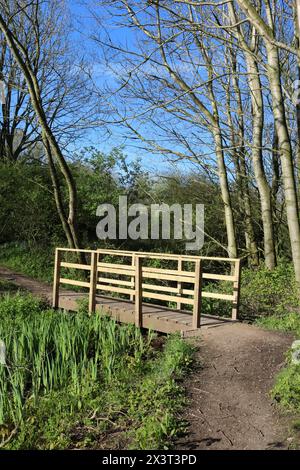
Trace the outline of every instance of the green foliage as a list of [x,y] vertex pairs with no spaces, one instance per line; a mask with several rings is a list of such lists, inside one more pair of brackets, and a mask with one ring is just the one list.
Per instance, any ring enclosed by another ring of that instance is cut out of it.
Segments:
[[292,263],[280,262],[272,272],[264,267],[254,271],[243,268],[242,272],[241,289],[241,306],[240,311],[242,316],[248,318],[253,318],[264,315],[281,314],[285,313],[289,309],[293,309],[299,307],[299,296],[297,292]]
[[145,379],[139,386],[137,390],[133,390],[129,397],[130,403],[130,414],[137,417],[136,412],[140,416],[141,424],[134,432],[133,441],[131,445],[132,448],[146,449],[153,449],[162,448],[183,429],[183,423],[178,419],[178,415],[184,403],[183,391],[181,387],[174,381],[183,377],[191,365],[192,361],[193,347],[188,343],[183,341],[176,335],[169,338],[161,357],[149,363],[147,367],[149,371]]
[[29,243],[41,244],[43,245],[51,239],[63,239],[63,234],[60,222],[56,210],[48,168],[39,162],[26,163],[22,161],[12,164],[0,162],[0,243],[10,241],[25,240]]
[[[232,307],[232,303],[228,301],[220,299],[213,299],[202,297],[201,309],[203,314],[212,315],[216,315],[224,317],[231,317]],[[232,295],[233,289],[232,283],[224,281],[219,281],[217,282],[209,282],[204,285],[203,290],[212,293],[221,293],[228,294]]]
[[11,282],[4,280],[0,280],[0,294],[2,293],[13,292],[18,290],[18,286]]
[[54,248],[48,246],[43,249],[37,246],[31,246],[25,243],[11,243],[0,246],[0,264],[7,267],[36,279],[48,282],[52,282],[53,277],[54,255]]
[[[287,366],[277,375],[274,387],[271,391],[271,396],[286,410],[300,412],[300,366],[291,363],[291,353],[289,350],[287,356]],[[291,332],[295,333],[297,337],[300,337],[300,312],[287,312],[281,315],[277,314],[257,319],[256,323],[258,326],[272,330]],[[297,423],[295,423],[294,429],[297,430]]]
[[[41,246],[43,250],[49,245],[66,244],[65,237],[57,211],[54,199],[53,189],[48,167],[43,162],[37,161],[20,160],[18,163],[0,162],[0,243],[15,242],[20,241],[32,245]],[[147,173],[142,170],[139,162],[128,162],[126,156],[121,149],[114,148],[107,155],[93,147],[88,147],[73,156],[73,162],[69,163],[77,188],[77,225],[83,245],[87,246],[98,241],[96,237],[96,225],[99,219],[96,215],[96,210],[99,204],[106,203],[117,204],[119,195],[128,194],[130,202],[142,202],[144,196],[150,188]],[[68,207],[68,196],[66,189],[62,192],[63,206]],[[58,172],[60,185],[63,190],[65,186],[62,175]]]
[[291,364],[286,368],[277,376],[276,383],[271,393],[273,398],[280,403],[280,405],[288,410],[300,412],[300,366]]
[[0,435],[7,443],[5,448],[15,449],[30,448],[46,449],[69,448],[97,448],[105,436],[110,436],[110,447],[116,435],[118,446],[125,442],[132,448],[165,448],[182,427],[177,415],[183,403],[183,391],[175,381],[183,376],[190,366],[193,348],[176,336],[168,338],[163,352],[156,351],[152,345],[154,335],[150,332],[145,336],[133,325],[120,326],[110,319],[100,314],[89,316],[83,306],[78,314],[64,313],[50,310],[40,301],[30,296],[18,294],[12,297],[6,296],[0,300],[0,338],[5,342],[7,353],[7,364],[0,366]]
[[260,318],[256,320],[256,324],[261,327],[268,329],[273,330],[287,331],[294,332],[300,337],[300,312],[285,312],[284,314],[278,315],[273,315]]

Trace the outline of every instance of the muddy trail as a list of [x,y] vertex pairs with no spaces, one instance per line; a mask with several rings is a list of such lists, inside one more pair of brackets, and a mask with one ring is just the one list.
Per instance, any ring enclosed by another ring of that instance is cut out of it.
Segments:
[[278,332],[270,332],[248,324],[236,323],[204,330],[199,341],[198,361],[201,365],[197,371],[193,374],[185,385],[189,401],[184,417],[190,424],[187,435],[177,443],[177,448],[184,449],[231,450],[242,449],[254,450],[273,449],[288,449],[293,443],[293,438],[288,437],[291,418],[281,415],[276,404],[270,399],[270,392],[276,375],[284,365],[286,352],[293,340],[293,336]]

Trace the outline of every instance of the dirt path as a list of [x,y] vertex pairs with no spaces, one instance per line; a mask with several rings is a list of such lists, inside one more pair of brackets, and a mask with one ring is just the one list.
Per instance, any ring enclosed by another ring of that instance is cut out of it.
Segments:
[[268,394],[276,374],[284,364],[284,354],[290,346],[293,339],[291,335],[281,333],[266,331],[250,325],[237,323],[203,330],[200,341],[198,356],[199,362],[204,366],[194,374],[186,385],[187,393],[191,403],[184,416],[190,424],[188,435],[178,443],[178,448],[185,449],[283,449],[287,449],[290,443],[288,436],[288,419],[280,416]]
[[[188,435],[177,443],[176,449],[277,449],[288,448],[288,419],[279,415],[268,394],[271,388],[276,374],[284,364],[284,355],[293,340],[291,335],[263,330],[246,324],[237,323],[203,329],[199,342],[198,360],[202,367],[197,370],[185,385],[190,402],[184,417],[190,423]],[[52,289],[50,285],[11,271],[7,268],[0,267],[0,279],[10,281],[36,295],[43,296],[50,301],[52,294]]]
[[19,287],[25,289],[29,291],[35,295],[45,298],[50,301],[52,298],[52,286],[44,282],[38,281],[27,276],[13,271],[5,267],[0,266],[0,280],[8,281],[13,283]]

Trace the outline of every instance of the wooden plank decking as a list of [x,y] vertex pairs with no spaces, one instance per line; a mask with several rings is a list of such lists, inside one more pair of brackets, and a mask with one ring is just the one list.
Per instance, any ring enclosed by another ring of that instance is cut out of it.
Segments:
[[[200,332],[200,328],[196,329],[193,328],[193,320],[192,313],[171,309],[161,306],[143,303],[142,306],[142,327],[148,329],[164,333],[170,333],[179,332],[184,336],[192,336],[196,335]],[[97,295],[96,298],[95,310],[102,312],[110,316],[117,321],[121,323],[135,323],[135,303],[131,301],[116,299],[118,298],[106,297]],[[69,291],[61,293],[59,300],[59,308],[70,311],[78,311],[78,302],[87,298],[87,294],[78,293]],[[201,315],[200,327],[214,327],[223,325],[233,321],[230,319],[225,319],[215,316]]]

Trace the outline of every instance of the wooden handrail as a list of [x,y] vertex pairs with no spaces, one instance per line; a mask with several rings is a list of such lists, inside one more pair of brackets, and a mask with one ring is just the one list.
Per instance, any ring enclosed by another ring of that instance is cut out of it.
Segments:
[[59,247],[55,249],[60,251],[71,252],[76,252],[91,253],[95,251],[102,254],[110,254],[118,256],[141,256],[145,258],[154,259],[159,258],[172,259],[177,260],[179,256],[186,261],[192,261],[198,259],[215,261],[226,262],[232,263],[240,259],[238,258],[216,257],[203,256],[197,255],[186,255],[180,254],[162,253],[144,252],[124,250],[100,249],[95,250],[87,249],[80,249]]

